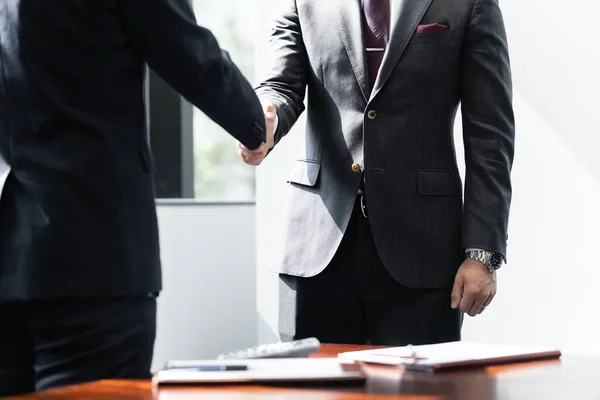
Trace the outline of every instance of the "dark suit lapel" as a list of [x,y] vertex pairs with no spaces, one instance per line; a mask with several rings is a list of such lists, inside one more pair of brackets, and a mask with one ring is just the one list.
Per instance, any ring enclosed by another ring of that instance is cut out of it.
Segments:
[[369,83],[364,41],[362,30],[362,14],[360,0],[339,0],[339,6],[337,7],[337,22],[349,59],[365,100],[369,98],[371,91]]
[[370,97],[371,99],[375,97],[387,80],[404,52],[409,41],[426,11],[433,0],[402,0],[401,7],[396,24],[392,33],[388,46],[388,50],[384,56],[379,74]]

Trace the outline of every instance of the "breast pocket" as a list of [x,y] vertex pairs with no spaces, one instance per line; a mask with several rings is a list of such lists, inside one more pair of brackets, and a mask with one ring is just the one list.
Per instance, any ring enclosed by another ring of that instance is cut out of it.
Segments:
[[409,46],[422,45],[428,45],[442,43],[452,42],[454,37],[454,30],[437,30],[439,31],[416,33],[414,33],[411,39],[408,44]]

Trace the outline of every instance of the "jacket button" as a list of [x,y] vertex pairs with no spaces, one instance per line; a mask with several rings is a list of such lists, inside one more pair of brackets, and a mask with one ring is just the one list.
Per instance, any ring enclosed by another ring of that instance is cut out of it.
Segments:
[[357,173],[361,172],[361,168],[360,164],[356,163],[353,163],[351,167],[353,172]]
[[377,116],[377,112],[374,110],[369,110],[367,113],[367,117],[371,120],[375,120]]

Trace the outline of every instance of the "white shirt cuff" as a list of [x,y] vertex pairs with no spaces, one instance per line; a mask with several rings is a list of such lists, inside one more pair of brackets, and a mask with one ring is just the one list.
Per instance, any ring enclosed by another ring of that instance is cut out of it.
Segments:
[[278,123],[279,123],[279,119],[276,111],[275,116],[273,129],[273,133],[274,135],[277,131]]

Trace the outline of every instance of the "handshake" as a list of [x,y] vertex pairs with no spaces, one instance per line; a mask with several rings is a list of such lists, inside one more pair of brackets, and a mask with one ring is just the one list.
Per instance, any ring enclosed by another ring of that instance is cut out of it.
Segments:
[[274,105],[267,103],[263,103],[263,108],[266,126],[266,142],[263,142],[257,149],[251,150],[238,141],[237,146],[238,152],[241,158],[246,164],[258,166],[264,160],[268,153],[274,146],[274,132],[276,113]]

